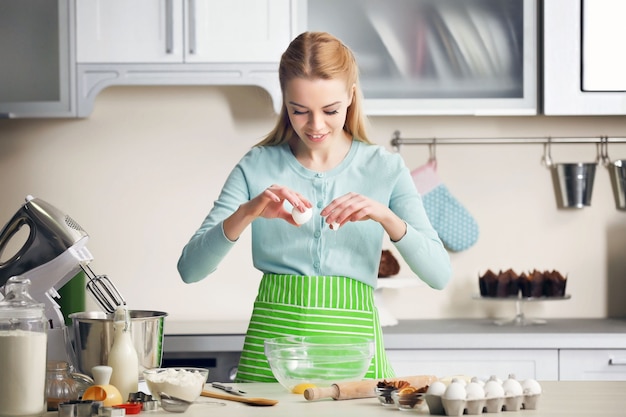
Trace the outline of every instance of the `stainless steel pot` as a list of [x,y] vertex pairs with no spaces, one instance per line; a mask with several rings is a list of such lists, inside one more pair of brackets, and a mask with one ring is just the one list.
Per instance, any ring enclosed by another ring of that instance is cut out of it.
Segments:
[[[79,372],[92,376],[91,369],[98,365],[107,365],[108,356],[113,343],[114,334],[113,323],[113,315],[98,311],[93,312],[77,312],[69,315],[72,321],[72,335],[75,358],[75,366]],[[139,362],[138,377],[143,380],[142,370],[160,367],[163,353],[164,323],[167,313],[158,311],[130,310],[132,332],[131,336],[138,355]]]

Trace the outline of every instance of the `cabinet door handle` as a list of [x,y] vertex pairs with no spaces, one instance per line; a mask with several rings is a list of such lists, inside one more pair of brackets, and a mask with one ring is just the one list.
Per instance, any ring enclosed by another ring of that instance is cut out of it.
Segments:
[[610,358],[608,363],[612,366],[622,366],[626,365],[626,358]]
[[195,0],[188,0],[189,10],[188,16],[189,36],[189,54],[196,54],[196,4]]
[[166,53],[169,54],[173,53],[173,38],[174,34],[173,33],[173,0],[165,0],[165,22],[166,28],[165,26],[166,38]]

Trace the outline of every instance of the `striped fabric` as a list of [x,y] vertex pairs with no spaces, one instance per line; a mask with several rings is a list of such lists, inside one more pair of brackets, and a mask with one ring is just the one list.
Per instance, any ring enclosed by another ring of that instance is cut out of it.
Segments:
[[265,274],[262,279],[245,340],[236,378],[236,382],[276,382],[264,353],[264,339],[285,336],[306,336],[335,334],[367,337],[374,340],[376,352],[365,378],[392,378],[394,374],[385,354],[380,323],[374,301],[373,288],[359,281],[344,277],[332,276],[306,276]]

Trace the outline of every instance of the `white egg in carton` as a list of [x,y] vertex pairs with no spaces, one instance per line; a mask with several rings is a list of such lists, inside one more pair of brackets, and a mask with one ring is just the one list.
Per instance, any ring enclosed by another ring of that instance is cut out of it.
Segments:
[[487,381],[483,381],[475,377],[469,382],[460,378],[453,378],[449,385],[441,381],[436,381],[429,386],[425,397],[431,415],[460,416],[464,414],[475,415],[485,413],[497,413],[505,411],[533,410],[537,408],[537,403],[542,391],[540,384],[536,380],[528,379],[520,382],[515,379],[514,375],[509,375],[508,379],[502,381],[493,376]]

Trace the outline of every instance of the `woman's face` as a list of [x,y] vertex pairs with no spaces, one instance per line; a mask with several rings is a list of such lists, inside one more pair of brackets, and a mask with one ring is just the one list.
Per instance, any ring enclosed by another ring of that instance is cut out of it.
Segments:
[[347,109],[350,105],[352,100],[352,89],[348,89],[343,79],[332,79],[328,80],[320,79],[311,80],[296,78],[286,83],[285,102],[291,125],[303,143],[310,148],[322,147],[339,139],[345,138],[345,133],[343,129],[346,119]]

